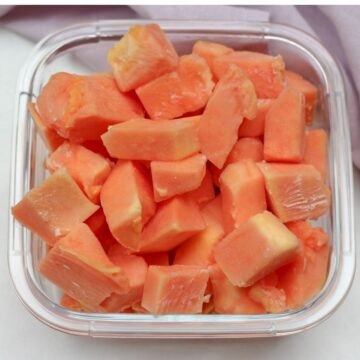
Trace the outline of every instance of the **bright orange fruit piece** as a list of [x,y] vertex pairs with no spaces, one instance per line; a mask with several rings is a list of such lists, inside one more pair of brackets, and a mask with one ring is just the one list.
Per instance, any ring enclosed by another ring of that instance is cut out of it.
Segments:
[[253,84],[242,70],[236,66],[232,66],[220,80],[217,84],[213,93],[206,107],[200,123],[198,133],[202,152],[217,168],[222,168],[233,146],[236,142],[238,138],[238,129],[242,122],[244,117],[254,118],[256,114],[256,97]]
[[249,288],[242,288],[235,286],[230,282],[217,264],[214,264],[209,268],[210,272],[210,278],[212,286],[213,300],[215,312],[219,314],[263,314],[265,311],[262,305],[252,300],[249,296]]
[[286,70],[285,73],[285,79],[287,86],[296,89],[300,91],[304,94],[305,98],[305,112],[306,124],[310,125],[312,123],[317,101],[317,94],[318,92],[316,87],[312,83],[305,79],[300,75],[294,72]]
[[70,97],[69,90],[71,86],[78,78],[78,76],[64,72],[60,72],[51,76],[48,82],[42,89],[37,99],[36,104],[39,114],[46,125],[52,128],[57,124],[61,122],[65,114],[66,108],[68,105]]
[[324,214],[329,209],[330,203],[330,191],[327,186],[323,183],[320,173],[311,165],[305,164],[281,164],[259,163],[257,164],[264,175],[265,181],[265,185],[271,209],[283,222],[310,219],[315,219]]
[[188,238],[203,230],[206,227],[198,205],[192,200],[184,196],[177,196],[162,203],[154,216],[144,229],[142,234],[140,251],[145,253],[150,252],[159,252],[171,250]]
[[194,154],[200,150],[200,146],[197,134],[197,130],[193,122],[179,120],[169,121],[152,121],[143,119],[139,120],[129,121],[110,127],[108,131],[102,137],[103,142],[111,156],[121,159],[140,160],[149,160],[170,161],[181,160],[189,156]]
[[206,169],[206,157],[201,154],[197,154],[183,160],[166,162],[164,161],[151,161],[151,170],[155,201],[158,202],[168,199],[176,195],[179,195],[199,188],[205,175]]
[[175,69],[178,62],[178,56],[172,44],[168,39],[158,24],[149,24],[147,25],[138,25],[130,27],[127,33],[109,50],[108,57],[108,62],[112,67],[114,76],[119,87],[124,92],[135,89],[162,75]]
[[129,308],[133,305],[141,301],[142,297],[144,284],[148,268],[147,264],[141,256],[132,254],[125,248],[118,244],[116,244],[108,250],[107,254],[111,262],[122,269],[129,282],[129,288],[127,292],[122,294],[114,293],[101,304],[104,309],[108,312],[120,312]]
[[79,302],[71,297],[65,293],[64,293],[61,298],[60,301],[60,305],[70,310],[80,312],[88,312],[89,310]]
[[177,118],[187,113],[196,111],[203,108],[206,104],[214,86],[210,69],[204,59],[196,55],[185,55],[180,58],[178,66],[176,70],[157,78],[150,82],[138,88],[136,92],[141,102],[149,115],[151,119],[163,120]]
[[308,237],[310,237],[311,236],[313,229],[310,223],[306,221],[294,221],[290,222],[287,222],[286,225],[290,231],[292,231],[299,239],[303,239],[304,242]]
[[309,222],[303,221],[296,221],[292,222],[286,223],[286,225],[289,229],[291,231],[300,239],[301,239],[303,244],[308,247],[316,251],[317,250],[321,249],[324,245],[328,243],[329,237],[323,229],[319,227],[313,228]]
[[217,244],[214,250],[215,259],[217,263],[233,285],[244,287],[252,285],[257,281],[286,263],[290,261],[296,256],[299,246],[299,242],[295,235],[282,224],[278,218],[268,211],[253,216],[224,238],[221,242]]
[[195,266],[175,265],[170,266],[150,266],[146,277],[143,296],[141,305],[153,314],[196,314],[201,313],[204,300],[205,290],[208,282],[209,274],[207,270],[203,268]]
[[294,89],[286,88],[273,103],[266,115],[264,138],[264,158],[266,161],[281,162],[301,162],[304,156],[305,144],[305,104],[304,95],[300,92]]
[[65,167],[69,173],[92,202],[99,203],[99,196],[102,185],[110,173],[111,171],[111,163],[100,155],[95,153],[80,145],[74,144],[70,144],[66,142],[57,148],[49,157],[46,161],[46,168],[52,173],[61,168],[61,167]]
[[249,290],[249,296],[252,300],[257,302],[261,304],[268,313],[280,313],[284,312],[287,308],[286,301],[286,296],[285,291],[274,286],[259,283],[254,284]]
[[263,144],[261,140],[257,138],[240,138],[235,144],[232,149],[228,156],[224,165],[221,169],[210,163],[209,166],[209,171],[211,175],[213,181],[216,186],[220,187],[220,177],[227,165],[238,162],[244,160],[253,160],[254,162],[258,162],[263,160]]
[[63,143],[65,139],[58,135],[56,131],[47,124],[40,116],[38,112],[34,103],[28,103],[28,107],[37,129],[47,148],[51,152],[53,151]]
[[299,238],[301,242],[301,251],[292,262],[278,270],[279,280],[277,287],[283,289],[286,294],[286,305],[289,310],[297,309],[303,306],[321,290],[327,278],[330,251],[330,247],[327,241],[327,236],[325,237],[326,241],[324,243],[324,232],[314,228],[310,236],[306,233],[297,232]]
[[49,177],[42,183],[28,192],[23,199],[12,208],[12,213],[16,219],[32,231],[37,234],[51,246],[61,237],[67,234],[76,225],[84,221],[94,213],[99,207],[88,200],[76,183],[63,167]]
[[307,246],[312,249],[317,250],[321,248],[329,242],[329,237],[322,228],[318,227],[319,228],[313,228],[311,235],[306,239],[306,246]]
[[105,215],[102,208],[101,208],[85,221],[85,222],[98,239],[105,251],[106,251],[113,245],[118,243],[116,239],[112,235],[109,228],[108,224],[107,224]]
[[277,98],[280,93],[283,89],[285,84],[284,77],[285,65],[283,59],[280,55],[276,56],[272,56],[258,52],[244,51],[236,51],[227,55],[223,55],[215,58],[213,62],[213,67],[217,78],[221,79],[225,74],[228,68],[233,64],[235,64],[246,72],[253,83],[256,91],[257,97],[262,99],[271,98]]
[[77,224],[69,234],[58,241],[41,262],[39,268],[39,272],[84,306],[90,310],[99,311],[101,302],[114,292],[121,293],[127,292],[129,287],[129,282],[122,269],[111,262],[107,256],[98,240],[86,224]]
[[249,119],[245,118],[243,122],[240,126],[238,134],[239,137],[258,137],[264,135],[265,121],[266,115],[272,104],[274,100],[272,99],[257,99],[257,111],[256,115],[254,119]]
[[216,57],[233,53],[234,51],[233,49],[224,45],[218,43],[207,41],[200,40],[195,42],[193,46],[192,53],[193,53],[205,59],[213,73],[214,74],[213,66],[213,62]]
[[224,169],[220,177],[220,188],[222,196],[223,211],[224,217],[224,227],[227,234],[235,228],[247,221],[251,217],[256,214],[261,213],[267,209],[264,177],[256,165],[252,160],[244,160],[229,165]]
[[192,116],[188,116],[176,119],[179,120],[193,123],[196,129],[197,129],[200,123],[201,119],[201,115],[196,115]]
[[174,264],[189,265],[207,266],[215,262],[213,254],[213,248],[224,236],[222,209],[221,196],[219,196],[207,204],[200,210],[206,225],[205,229],[182,243],[176,250],[175,255]]
[[327,176],[328,152],[328,137],[327,132],[323,129],[311,129],[306,135],[306,141],[304,157],[303,161],[304,163],[313,165],[320,173],[322,177],[323,181],[325,181]]
[[144,115],[142,107],[137,98],[132,94],[125,94],[120,91],[116,85],[115,80],[107,74],[98,74],[87,76],[80,76],[63,73],[59,73],[52,76],[43,89],[37,100],[37,106],[41,117],[50,127],[55,129],[59,135],[70,140],[70,141],[80,143],[86,140],[98,140],[101,134],[105,132],[109,126],[128,120],[141,117]]
[[230,164],[238,162],[242,160],[251,160],[255,162],[259,162],[263,160],[263,144],[261,140],[257,138],[249,137],[245,137],[239,139],[232,149],[227,159],[226,164]]
[[211,174],[209,170],[207,169],[205,173],[205,175],[200,185],[197,189],[191,191],[186,195],[188,196],[192,199],[199,204],[203,204],[215,198],[215,193],[214,186]]
[[141,233],[144,226],[155,213],[156,206],[153,197],[151,185],[150,181],[144,170],[130,161],[119,161],[116,165],[102,187],[100,197],[103,210],[112,235],[116,238],[119,243],[125,247],[136,251],[139,250]]

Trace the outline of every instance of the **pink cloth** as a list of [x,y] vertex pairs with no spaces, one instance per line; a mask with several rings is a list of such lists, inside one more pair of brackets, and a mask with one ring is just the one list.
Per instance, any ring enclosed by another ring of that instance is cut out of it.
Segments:
[[352,141],[353,159],[356,166],[360,168],[360,129],[359,108],[360,86],[360,55],[360,33],[356,31],[360,16],[360,6],[354,6],[206,6],[149,6],[140,5],[136,6],[18,6],[14,8],[7,6],[0,6],[1,23],[8,28],[34,41],[38,41],[50,32],[62,27],[78,22],[105,19],[145,18],[154,19],[186,19],[256,21],[269,21],[297,27],[316,36],[342,65],[345,71],[348,108]]

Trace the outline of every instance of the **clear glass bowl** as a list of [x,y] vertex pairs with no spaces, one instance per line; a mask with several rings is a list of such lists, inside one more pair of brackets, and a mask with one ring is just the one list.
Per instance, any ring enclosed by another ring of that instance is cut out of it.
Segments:
[[[12,278],[20,299],[34,316],[50,326],[67,333],[100,337],[156,337],[160,338],[245,337],[278,336],[300,332],[317,324],[331,315],[341,303],[350,288],[355,270],[355,255],[353,221],[353,203],[352,170],[349,131],[342,74],[335,61],[318,41],[303,32],[289,27],[265,23],[223,22],[161,21],[160,24],[174,43],[179,53],[190,52],[194,40],[206,39],[230,45],[237,49],[243,48],[283,55],[288,69],[298,71],[318,86],[320,97],[314,126],[325,127],[330,132],[329,167],[329,181],[332,191],[332,207],[330,213],[319,221],[330,235],[332,246],[332,252],[327,282],[321,292],[301,309],[281,314],[251,315],[169,315],[80,313],[67,310],[58,305],[60,293],[57,288],[37,273],[37,265],[47,249],[45,244],[36,236],[19,224],[10,215],[9,222],[9,265]],[[59,31],[48,36],[35,47],[19,77],[16,99],[16,111],[14,122],[10,201],[11,206],[17,203],[29,189],[42,181],[46,175],[43,166],[46,150],[34,127],[26,104],[38,95],[42,86],[54,72],[65,71],[86,74],[96,71],[110,71],[106,61],[107,50],[125,33],[130,25],[147,22],[137,21],[102,21],[76,25]]]

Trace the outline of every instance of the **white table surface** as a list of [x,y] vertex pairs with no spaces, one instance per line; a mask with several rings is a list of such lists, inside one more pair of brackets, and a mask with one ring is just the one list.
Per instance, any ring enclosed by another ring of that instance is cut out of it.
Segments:
[[[34,44],[0,27],[0,143],[2,147],[0,154],[0,226],[1,230],[0,253],[0,360],[44,359],[60,360],[75,359],[173,359],[240,359],[292,359],[320,359],[333,360],[360,359],[360,278],[356,276],[351,292],[339,310],[328,320],[313,329],[301,334],[280,338],[240,340],[117,340],[70,336],[51,329],[34,318],[24,307],[17,298],[8,272],[7,261],[7,250],[8,194],[11,138],[16,78],[20,69]],[[360,234],[360,172],[354,168],[355,196],[355,217],[357,221],[357,234]]]

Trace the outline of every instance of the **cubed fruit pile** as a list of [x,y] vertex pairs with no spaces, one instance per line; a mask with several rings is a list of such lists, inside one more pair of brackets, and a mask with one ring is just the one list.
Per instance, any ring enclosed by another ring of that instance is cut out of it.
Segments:
[[299,75],[287,70],[282,57],[247,51],[238,51],[220,44],[199,40],[194,44],[192,53],[180,56],[159,26],[151,24],[131,27],[109,52],[108,57],[112,72],[84,76],[66,73],[55,73],[43,88],[35,103],[28,105],[33,119],[50,152],[45,165],[51,175],[40,185],[30,190],[22,200],[11,209],[14,217],[44,240],[50,249],[39,265],[39,272],[63,290],[62,306],[76,311],[169,314],[244,314],[279,313],[301,307],[322,288],[326,279],[330,249],[327,234],[320,228],[313,228],[309,221],[325,214],[330,207],[330,192],[327,186],[327,133],[321,129],[306,129],[311,125],[317,98],[317,88]]

